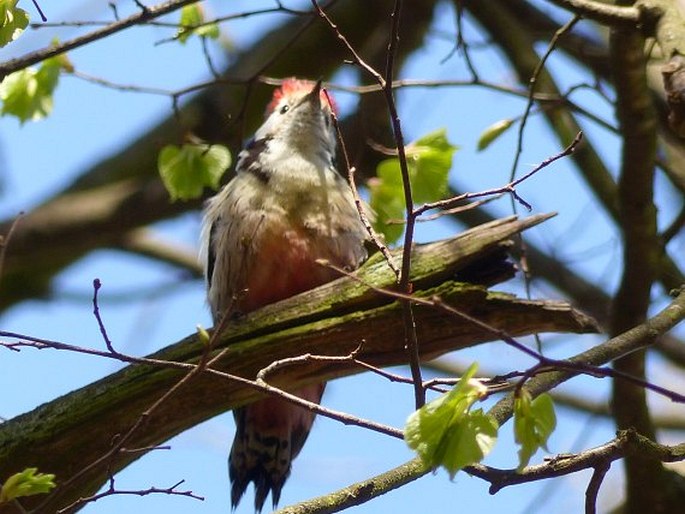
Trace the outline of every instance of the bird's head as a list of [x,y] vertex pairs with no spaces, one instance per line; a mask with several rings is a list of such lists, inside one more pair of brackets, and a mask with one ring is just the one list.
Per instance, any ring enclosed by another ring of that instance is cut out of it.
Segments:
[[332,121],[332,115],[335,111],[335,106],[332,99],[321,89],[321,81],[315,82],[291,78],[283,81],[280,87],[275,90],[271,101],[268,105],[265,113],[266,119],[255,135],[257,139],[267,137],[280,140],[302,151],[324,151],[331,154],[335,154],[336,136]]

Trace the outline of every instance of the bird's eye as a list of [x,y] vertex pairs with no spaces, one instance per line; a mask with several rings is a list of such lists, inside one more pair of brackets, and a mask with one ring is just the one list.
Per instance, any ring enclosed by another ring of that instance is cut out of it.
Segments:
[[290,108],[290,106],[286,104],[280,110],[280,114],[285,114]]

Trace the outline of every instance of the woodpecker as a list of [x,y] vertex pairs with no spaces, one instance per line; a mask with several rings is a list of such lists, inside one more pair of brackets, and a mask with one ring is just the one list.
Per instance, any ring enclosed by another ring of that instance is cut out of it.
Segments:
[[[236,175],[206,206],[203,227],[208,299],[215,324],[229,311],[233,315],[252,311],[265,305],[297,294],[337,278],[337,273],[315,261],[323,259],[348,270],[356,269],[367,256],[365,245],[367,233],[362,223],[349,185],[335,168],[336,136],[332,122],[333,105],[321,87],[321,83],[287,78],[275,92],[266,110],[264,123],[240,153],[236,166]],[[291,464],[302,448],[312,427],[315,414],[278,398],[269,397],[233,411],[236,424],[236,432],[229,458],[232,508],[236,507],[250,482],[255,484],[255,509],[260,512],[269,492],[274,506],[278,503],[282,488],[291,471]],[[325,387],[322,383],[304,387],[292,393],[312,402],[320,402]]]

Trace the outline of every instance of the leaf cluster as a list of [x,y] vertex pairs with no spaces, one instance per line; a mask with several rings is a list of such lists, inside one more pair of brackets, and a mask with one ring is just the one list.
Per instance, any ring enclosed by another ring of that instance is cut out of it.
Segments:
[[0,47],[3,47],[15,40],[22,34],[28,25],[29,19],[28,13],[24,10],[17,7],[18,0],[0,0]]
[[181,10],[180,27],[177,32],[175,38],[180,42],[184,44],[192,35],[196,35],[200,37],[206,37],[212,39],[218,39],[220,35],[220,31],[218,25],[214,23],[205,24],[205,16],[203,8],[199,3],[184,6]]
[[25,468],[22,472],[14,474],[7,479],[0,489],[0,505],[8,502],[20,497],[30,496],[38,494],[42,494],[50,492],[56,485],[54,481],[55,474],[38,473],[37,468]]
[[451,391],[428,403],[410,415],[405,426],[405,439],[410,448],[414,449],[426,465],[432,468],[444,467],[453,478],[458,471],[466,466],[479,462],[491,451],[497,440],[498,424],[493,418],[484,413],[482,409],[471,410],[474,403],[487,395],[487,388],[473,378],[477,369],[477,364],[473,363]]
[[[452,155],[459,148],[448,142],[445,129],[439,129],[424,136],[406,146],[407,163],[413,199],[417,203],[427,203],[439,200],[446,196],[448,189],[448,177],[452,164]],[[377,165],[376,177],[369,180],[370,204],[376,215],[375,228],[377,232],[382,233],[388,243],[394,243],[399,239],[404,230],[400,221],[403,217],[406,205],[399,158],[394,157],[382,161]]]
[[165,146],[158,155],[158,169],[163,182],[173,201],[178,200],[187,200],[197,198],[201,195],[205,186],[216,190],[219,186],[221,178],[231,163],[231,156],[229,151],[225,146],[200,143],[193,143],[180,146],[172,145]]
[[22,124],[29,120],[35,121],[46,117],[52,112],[53,104],[53,94],[58,84],[60,73],[73,71],[73,67],[65,53],[45,60],[38,69],[32,68],[27,68],[9,75],[0,83],[0,98],[2,102],[1,115],[12,115],[18,118]]
[[[452,478],[463,468],[480,462],[490,453],[498,438],[499,425],[495,419],[481,409],[472,409],[475,403],[488,395],[487,387],[474,378],[478,365],[473,362],[451,391],[428,403],[410,415],[405,425],[405,439],[409,447],[415,450],[425,465],[431,468],[445,467]],[[556,419],[553,403],[549,395],[543,394],[533,400],[530,394],[524,387],[518,391],[514,404],[514,433],[516,443],[520,445],[518,471],[522,470],[540,447],[546,449],[546,443],[556,426]]]

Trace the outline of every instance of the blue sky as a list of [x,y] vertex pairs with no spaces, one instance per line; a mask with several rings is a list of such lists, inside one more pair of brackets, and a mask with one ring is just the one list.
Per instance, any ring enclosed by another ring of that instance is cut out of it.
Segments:
[[[143,355],[192,333],[196,324],[211,325],[201,282],[178,282],[176,271],[143,258],[103,249],[74,264],[58,277],[53,302],[30,301],[13,308],[0,319],[3,329],[100,349],[103,345],[91,312],[92,280],[97,276],[103,283],[100,306],[111,338],[119,351]],[[46,120],[21,126],[15,119],[0,118],[0,178],[3,187],[0,215],[4,218],[31,207],[58,190],[93,163],[115,153],[170,113],[171,101],[166,97],[114,91],[65,75],[56,93],[54,113]],[[450,140],[461,147],[455,156],[452,177],[459,186],[474,191],[503,185],[508,179],[515,146],[515,128],[482,153],[475,151],[479,135],[490,123],[522,113],[524,101],[471,87],[438,90],[414,89],[397,93],[406,139],[411,140],[440,127],[447,127]],[[165,496],[106,498],[82,510],[87,514],[119,513],[124,509],[144,510],[150,514],[176,512],[220,513],[229,511],[226,457],[234,429],[230,413],[204,423],[171,440],[169,451],[151,452],[117,476],[117,487],[133,489],[168,486],[184,478],[187,488],[206,498],[204,502]],[[559,211],[559,216],[530,233],[530,240],[574,262],[574,266],[601,286],[616,287],[621,246],[568,160],[560,161],[521,186],[519,192],[538,212]],[[555,512],[579,512],[589,474],[577,474],[565,480],[506,489],[490,497],[485,482],[460,474],[453,482],[441,471],[353,511],[415,513],[420,502],[422,512],[469,511],[545,512],[535,508],[553,501]],[[282,494],[282,506],[320,495],[384,471],[412,457],[404,443],[320,418]],[[171,34],[169,28],[134,28],[69,54],[77,70],[116,82],[175,89],[208,77],[198,41],[154,45]],[[25,350],[20,353],[0,352],[0,390],[13,391],[0,405],[0,416],[7,419],[119,369],[118,363],[74,354]],[[412,391],[367,374],[331,382],[324,400],[327,406],[401,427],[412,408]],[[441,64],[453,44],[438,36],[441,32],[454,33],[454,16],[447,4],[442,6],[429,45],[414,56],[401,73],[404,78],[467,78],[462,59],[457,54]],[[559,427],[550,444],[552,453],[578,450],[609,440],[615,431],[610,423],[558,409]],[[531,364],[514,350],[494,342],[452,357],[462,364],[477,359],[486,370],[505,371]],[[536,116],[529,120],[519,174],[561,149]],[[51,21],[111,18],[107,2],[66,1],[42,6]],[[191,248],[197,248],[200,213],[192,213],[154,226],[160,235]],[[0,62],[47,44],[54,35],[64,40],[81,33],[76,29],[44,29],[28,32],[18,42],[0,50]],[[282,16],[253,18],[224,25],[223,30],[237,48],[247,47],[264,28],[281,22]],[[514,85],[516,80],[498,55],[487,51],[477,52],[477,65],[484,78]],[[564,356],[576,353],[600,340],[592,336],[556,337],[548,337],[550,355]],[[486,463],[511,468],[517,464],[506,426],[497,448]],[[588,133],[603,143],[599,147],[612,166],[618,161],[618,141],[603,129],[587,125]],[[550,66],[563,86],[579,82],[579,71],[566,58],[554,57]],[[460,228],[442,222],[422,225],[416,239],[426,241],[454,235]],[[577,98],[612,123],[611,107],[593,93],[580,93]],[[606,393],[608,383],[580,378],[566,388],[596,394]],[[612,504],[611,489],[621,480],[615,465],[601,493],[602,506]],[[233,2],[235,11],[274,5],[270,2]],[[509,200],[501,200],[492,207],[501,215],[511,214]],[[133,2],[118,1],[119,15],[134,11]],[[534,287],[535,296],[557,296],[548,286]],[[355,98],[342,93],[337,98],[344,110]],[[250,497],[235,512],[253,512]],[[521,292],[520,281],[497,288]],[[664,201],[665,223],[674,208]],[[135,292],[133,301],[121,301],[120,296]],[[221,62],[221,52],[215,47],[216,62]],[[466,36],[478,38],[472,26]],[[343,83],[350,75],[343,73],[337,78]],[[218,12],[220,1],[208,4]],[[35,16],[29,1],[23,6]],[[683,238],[674,243],[685,250]]]

